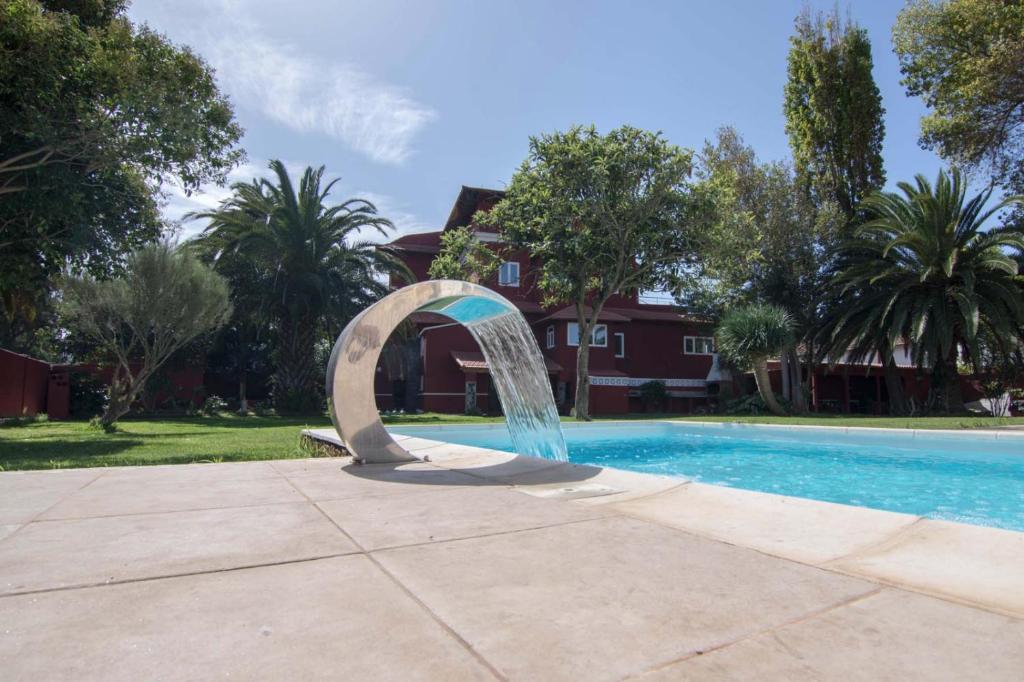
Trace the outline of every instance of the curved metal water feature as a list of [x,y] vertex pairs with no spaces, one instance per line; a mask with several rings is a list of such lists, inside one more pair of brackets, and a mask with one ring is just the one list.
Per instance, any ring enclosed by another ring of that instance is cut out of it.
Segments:
[[326,379],[329,413],[339,435],[357,459],[371,463],[408,461],[417,459],[395,442],[380,421],[374,395],[375,372],[383,345],[399,324],[414,312],[433,312],[459,322],[469,330],[481,348],[500,399],[512,440],[519,454],[567,460],[566,449],[543,359],[532,332],[519,310],[508,300],[487,288],[467,282],[448,280],[431,280],[403,287],[366,309],[349,323],[338,338],[328,364]]

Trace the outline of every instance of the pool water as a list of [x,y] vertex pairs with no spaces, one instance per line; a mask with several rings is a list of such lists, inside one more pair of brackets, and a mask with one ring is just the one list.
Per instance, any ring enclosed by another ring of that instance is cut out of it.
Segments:
[[[1024,531],[1024,437],[970,433],[934,434],[923,432],[853,429],[784,428],[746,425],[649,422],[566,425],[564,432],[571,462],[686,478],[712,484],[906,513],[938,519]],[[431,427],[391,427],[389,432],[513,452],[511,441],[503,425]]]

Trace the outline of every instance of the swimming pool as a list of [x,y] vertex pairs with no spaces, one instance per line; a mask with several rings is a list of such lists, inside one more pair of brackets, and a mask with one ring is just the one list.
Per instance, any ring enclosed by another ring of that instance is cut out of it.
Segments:
[[[938,519],[1024,531],[1024,437],[1001,433],[998,438],[990,433],[932,433],[917,431],[783,427],[683,422],[608,423],[568,424],[564,430],[571,462],[682,477],[706,483],[913,514]],[[392,433],[513,452],[504,424],[480,426],[390,427]]]

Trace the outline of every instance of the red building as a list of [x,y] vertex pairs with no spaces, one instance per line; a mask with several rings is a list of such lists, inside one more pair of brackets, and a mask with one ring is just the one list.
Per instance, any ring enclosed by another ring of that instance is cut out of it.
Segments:
[[[662,380],[668,391],[668,404],[659,407],[660,411],[687,413],[708,408],[709,394],[708,376],[713,364],[714,342],[710,325],[679,312],[674,306],[644,304],[636,294],[612,297],[600,315],[592,339],[590,361],[592,414],[618,414],[645,410],[637,388],[647,381]],[[419,343],[422,372],[419,408],[428,411],[459,413],[475,409],[489,414],[501,409],[490,382],[486,363],[474,339],[464,327],[434,313],[417,313],[412,320]],[[546,309],[541,304],[542,296],[535,283],[535,260],[526,252],[504,253],[505,260],[494,279],[482,283],[515,303],[532,327],[545,359],[559,411],[568,413],[574,400],[578,327],[573,307]],[[427,270],[440,249],[441,231],[402,236],[389,245],[405,262],[418,280],[428,279]],[[417,373],[397,368],[408,364],[385,359],[378,370],[377,397],[382,410],[400,406],[406,383],[416,383]],[[500,191],[463,186],[443,230],[471,225],[472,217],[478,210],[488,210],[503,196]],[[497,233],[476,230],[480,241],[500,246]]]

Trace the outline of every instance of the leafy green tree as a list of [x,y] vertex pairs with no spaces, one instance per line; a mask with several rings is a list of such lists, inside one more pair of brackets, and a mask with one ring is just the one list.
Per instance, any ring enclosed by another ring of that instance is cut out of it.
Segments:
[[[985,171],[992,181],[1011,193],[1024,193],[1024,3],[1001,0],[911,0],[900,13],[893,31],[893,46],[899,58],[908,94],[922,97],[931,112],[921,120],[921,141],[924,146],[935,150],[945,159],[962,166]],[[1017,224],[1024,224],[1024,216],[1019,209],[1015,214]]]
[[431,263],[427,274],[433,279],[459,279],[479,283],[487,280],[497,272],[501,262],[499,251],[480,241],[469,227],[464,227],[445,231],[441,237],[441,251]]
[[524,249],[540,261],[538,284],[547,304],[570,302],[575,308],[580,340],[577,357],[575,407],[576,419],[589,420],[589,350],[591,333],[608,299],[618,293],[664,288],[675,277],[683,262],[694,257],[693,225],[704,206],[691,184],[692,153],[670,144],[657,134],[626,126],[601,136],[594,128],[575,127],[570,130],[531,138],[529,155],[511,179],[504,198],[490,211],[475,218],[478,224],[496,226],[512,249]]
[[980,338],[986,334],[1009,345],[1019,343],[1024,317],[1024,293],[1012,251],[1024,251],[1024,234],[1006,227],[984,231],[985,222],[1007,207],[1024,201],[1023,197],[1011,197],[986,210],[991,188],[967,200],[964,176],[955,168],[950,174],[940,172],[934,185],[919,174],[913,183],[899,183],[900,193],[877,193],[865,199],[864,208],[870,219],[844,247],[848,263],[837,279],[839,285],[858,296],[848,300],[849,312],[841,317],[832,336],[844,343],[849,340],[858,352],[881,351],[909,341],[915,365],[931,373],[934,404],[939,409],[956,413],[964,410],[956,364],[963,352],[977,368],[982,366]]
[[100,419],[102,425],[109,426],[130,409],[147,382],[172,354],[202,334],[218,327],[229,318],[231,310],[226,281],[189,254],[166,243],[158,243],[141,249],[128,256],[123,276],[108,280],[98,280],[89,276],[69,277],[64,286],[61,307],[63,319],[70,329],[88,339],[105,355],[116,360],[106,408]]
[[778,402],[772,389],[767,363],[771,359],[779,357],[793,345],[793,324],[790,316],[782,307],[761,303],[755,303],[734,308],[726,313],[716,331],[718,349],[727,361],[742,369],[752,368],[758,390],[765,404],[772,413],[782,416],[787,413]]
[[317,374],[314,352],[318,334],[343,325],[374,300],[388,293],[385,277],[390,273],[404,273],[404,268],[392,254],[361,237],[363,230],[386,236],[393,223],[378,215],[373,203],[354,197],[334,206],[327,203],[336,180],[323,184],[324,167],[306,168],[296,189],[283,163],[275,159],[269,163],[275,177],[232,185],[233,194],[214,210],[191,215],[211,222],[200,238],[204,251],[215,253],[235,253],[271,276],[264,292],[266,308],[274,320],[276,344],[274,401],[280,410],[309,411],[321,409],[322,380]]
[[808,9],[797,18],[788,58],[788,79],[785,87],[784,108],[786,126],[797,174],[820,202],[834,201],[850,221],[854,221],[859,202],[872,191],[883,187],[885,178],[881,153],[884,134],[884,111],[880,93],[872,75],[871,45],[866,30],[848,20],[844,23],[835,9],[830,15],[812,14]]
[[250,373],[269,365],[269,349],[267,328],[270,316],[267,292],[273,288],[273,273],[268,271],[262,263],[253,260],[235,250],[226,247],[219,238],[200,237],[185,243],[186,247],[225,278],[228,283],[233,310],[231,317],[225,324],[208,355],[207,372],[231,372],[238,380],[239,414],[248,414],[248,378]]
[[231,106],[217,88],[211,68],[188,48],[176,46],[146,26],[133,26],[124,14],[125,0],[0,0],[0,177],[0,290],[6,314],[31,317],[49,277],[66,266],[106,277],[122,263],[124,253],[159,237],[161,226],[157,207],[160,188],[171,181],[191,190],[208,181],[221,181],[242,155],[236,146],[242,131],[234,121]]
[[790,166],[782,162],[762,162],[734,129],[728,127],[718,130],[715,140],[704,143],[698,173],[714,203],[714,219],[702,235],[700,256],[685,285],[691,307],[697,293],[697,302],[710,317],[720,317],[721,311],[745,302],[771,303],[783,307],[790,313],[808,371],[800,371],[801,361],[795,344],[783,356],[784,393],[798,413],[806,410],[811,368],[817,364],[821,351],[813,341],[822,320],[822,293],[828,279],[827,262],[843,220],[835,205],[829,202],[820,207],[802,190]]

